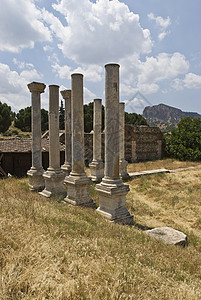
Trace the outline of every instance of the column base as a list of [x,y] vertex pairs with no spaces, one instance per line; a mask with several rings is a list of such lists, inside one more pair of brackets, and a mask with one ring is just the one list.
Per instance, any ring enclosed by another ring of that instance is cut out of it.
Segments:
[[119,165],[120,173],[120,177],[121,175],[122,179],[125,179],[129,177],[129,174],[127,172],[127,168],[128,162],[124,159],[120,159]]
[[45,182],[43,176],[44,171],[43,168],[39,168],[39,169],[32,167],[31,168],[27,173],[29,180],[29,188],[31,191],[35,191],[38,192],[43,190],[45,185]]
[[91,161],[93,162],[89,164],[90,169],[91,173],[90,179],[95,182],[100,182],[104,176],[104,165],[102,161]]
[[72,168],[70,163],[65,163],[61,166],[61,170],[65,173],[65,176],[69,176],[70,173]]
[[67,191],[67,197],[63,200],[67,203],[72,205],[79,206],[95,207],[95,205],[94,201],[90,198],[89,193],[89,187],[91,183],[90,179],[86,175],[86,174],[81,175],[79,174],[75,175],[75,174],[71,172],[69,176],[65,178],[64,183],[66,185]]
[[48,198],[52,196],[54,196],[61,195],[65,197],[66,196],[66,192],[64,188],[64,182],[65,174],[61,171],[60,167],[59,169],[48,168],[46,172],[43,175],[45,182],[45,189],[39,193],[39,194]]
[[129,186],[124,184],[123,183],[121,179],[116,180],[112,180],[105,178],[104,177],[101,183],[96,185],[96,191],[98,192],[99,196],[99,206],[97,210],[97,212],[103,216],[107,219],[112,222],[128,225],[132,225],[134,224],[133,215],[130,214],[125,205],[126,200],[126,196],[129,191]]

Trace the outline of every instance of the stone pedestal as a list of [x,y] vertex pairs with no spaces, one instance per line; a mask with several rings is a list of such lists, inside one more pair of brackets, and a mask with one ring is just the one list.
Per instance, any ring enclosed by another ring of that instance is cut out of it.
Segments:
[[59,86],[55,85],[50,85],[49,88],[49,167],[43,175],[45,182],[45,188],[40,194],[46,197],[56,196],[57,195],[61,195],[65,196],[66,192],[64,188],[64,179],[65,175],[62,171],[60,167],[60,155],[59,132]]
[[63,165],[61,167],[62,170],[65,174],[67,176],[69,175],[71,171],[72,157],[72,153],[71,149],[72,145],[71,140],[72,135],[71,132],[71,90],[64,90],[60,92],[62,96],[65,101],[65,161]]
[[41,141],[41,111],[40,98],[40,94],[44,92],[46,85],[42,83],[35,82],[31,82],[33,83],[28,84],[28,89],[30,90],[32,97],[31,96],[32,104],[32,118],[31,122],[32,126],[32,167],[27,173],[29,180],[29,186],[31,191],[40,191],[44,188],[44,184],[43,173],[44,171],[42,167],[42,162]]
[[105,78],[105,175],[101,183],[96,185],[96,189],[98,193],[99,197],[99,207],[96,211],[109,220],[115,222],[123,224],[133,224],[133,217],[128,211],[125,205],[126,195],[129,190],[129,186],[123,183],[119,176],[119,65],[115,64],[109,64],[105,66],[106,75]]
[[101,158],[101,137],[102,117],[102,100],[100,99],[95,99],[94,102],[93,124],[93,161],[89,165],[91,173],[91,177],[90,175],[91,180],[96,182],[100,182],[104,175],[104,165]]
[[127,172],[127,167],[128,163],[125,159],[125,103],[119,103],[119,144],[120,160],[119,165],[120,163],[120,176],[124,179],[128,178],[129,176]]
[[83,106],[83,74],[71,74],[71,83],[72,117],[72,170],[69,176],[65,178],[64,182],[66,186],[67,190],[67,197],[63,200],[68,203],[73,205],[90,206],[95,204],[89,195],[89,188],[91,181],[87,176],[84,170],[84,129]]

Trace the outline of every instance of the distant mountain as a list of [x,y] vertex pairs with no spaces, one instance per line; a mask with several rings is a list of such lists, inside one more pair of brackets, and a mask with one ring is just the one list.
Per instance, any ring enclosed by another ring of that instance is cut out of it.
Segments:
[[201,118],[201,115],[197,113],[191,112],[184,112],[181,110],[164,104],[160,104],[158,105],[145,107],[144,111],[143,112],[143,116],[147,121],[150,126],[158,126],[162,131],[166,131],[176,127],[177,123],[181,120],[181,118],[188,116],[194,117]]

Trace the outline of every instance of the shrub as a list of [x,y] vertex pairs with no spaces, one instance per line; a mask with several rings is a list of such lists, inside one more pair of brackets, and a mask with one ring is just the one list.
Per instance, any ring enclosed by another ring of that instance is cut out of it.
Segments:
[[165,151],[167,155],[167,156],[182,160],[199,161],[201,160],[201,118],[186,117],[181,119],[181,120],[178,124],[177,128],[172,130],[169,134],[166,134],[165,139]]

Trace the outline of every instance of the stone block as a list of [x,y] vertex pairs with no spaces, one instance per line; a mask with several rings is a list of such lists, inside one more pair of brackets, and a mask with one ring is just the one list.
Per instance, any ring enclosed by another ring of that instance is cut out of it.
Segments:
[[165,244],[181,245],[185,247],[186,245],[187,247],[187,236],[182,232],[174,229],[170,227],[162,227],[158,228],[155,228],[151,230],[147,230],[145,231],[147,235],[148,235],[151,237],[162,240]]

